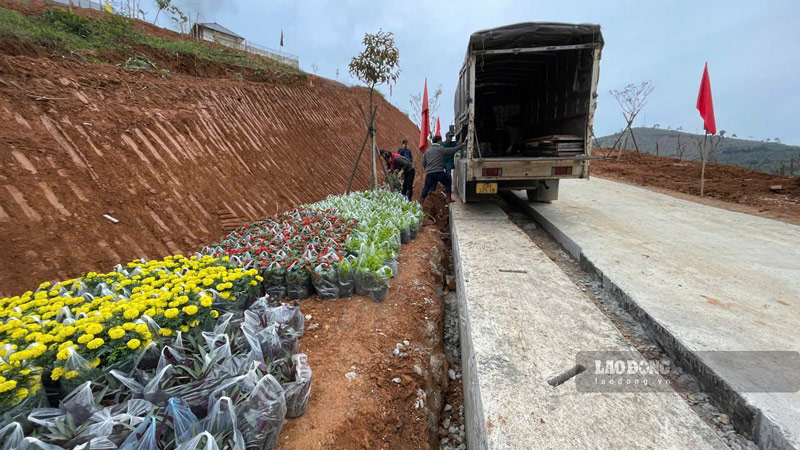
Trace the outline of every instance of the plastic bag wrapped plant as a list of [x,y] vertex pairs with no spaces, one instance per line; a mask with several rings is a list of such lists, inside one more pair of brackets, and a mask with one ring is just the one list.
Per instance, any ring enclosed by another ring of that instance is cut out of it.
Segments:
[[311,281],[310,268],[310,261],[298,261],[293,262],[289,267],[286,274],[287,286],[287,294],[290,300],[298,300],[306,298],[310,296],[313,288]]
[[132,399],[113,406],[109,406],[93,414],[89,420],[90,425],[81,433],[80,437],[93,439],[102,437],[106,438],[117,448],[142,421],[154,412],[155,406],[151,403],[141,399]]
[[91,382],[86,382],[77,388],[60,402],[59,408],[74,419],[77,423],[82,423],[99,410],[93,391]]
[[14,386],[4,393],[8,394],[0,402],[0,424],[18,422],[26,431],[32,427],[27,418],[30,412],[36,409],[50,406],[44,389],[41,382],[41,375],[32,369],[28,371],[24,369],[2,372],[10,378],[0,375],[0,385],[14,381]]
[[237,407],[237,418],[247,449],[275,449],[286,414],[286,408],[285,391],[274,377],[266,374],[258,383],[248,396]]
[[335,267],[328,263],[323,263],[315,266],[312,283],[316,291],[322,300],[327,300],[334,299],[339,297],[339,286],[337,280],[337,273]]
[[244,439],[237,422],[236,408],[232,399],[226,396],[222,396],[217,400],[212,403],[208,414],[202,423],[203,430],[213,435],[215,441],[221,449],[237,449],[246,450]]
[[156,433],[157,431],[157,424],[156,417],[152,416],[146,419],[140,424],[136,428],[126,439],[120,446],[118,450],[160,450],[159,447]]
[[297,354],[292,356],[293,370],[291,381],[282,384],[286,392],[287,410],[287,417],[292,418],[301,416],[305,413],[311,390],[312,378],[312,372],[305,354]]
[[376,270],[369,270],[361,271],[357,273],[356,281],[357,293],[360,289],[360,295],[364,295],[369,297],[376,302],[383,302],[388,294],[389,283],[393,275],[392,269],[387,266],[384,266]]
[[202,432],[188,441],[176,447],[176,450],[220,450],[220,449],[213,435],[207,432]]
[[0,428],[0,450],[14,450],[21,444],[25,436],[21,425],[16,422],[12,422]]
[[179,398],[170,398],[163,419],[166,424],[171,427],[174,432],[175,440],[176,444],[180,444],[189,440],[199,433],[203,428],[199,420],[187,405],[185,401]]
[[264,278],[265,292],[271,299],[278,300],[287,296],[286,283],[286,270],[281,261],[271,261],[269,264],[262,272]]
[[338,273],[337,282],[339,290],[339,297],[344,298],[352,297],[355,293],[355,257],[346,257],[338,264],[337,269]]

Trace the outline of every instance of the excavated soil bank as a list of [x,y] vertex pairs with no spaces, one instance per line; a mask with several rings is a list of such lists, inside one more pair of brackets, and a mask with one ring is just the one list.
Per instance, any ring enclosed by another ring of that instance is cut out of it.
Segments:
[[[616,161],[617,151],[611,151],[610,159],[591,161],[591,175],[642,186],[667,194],[717,207],[783,221],[800,225],[800,177],[791,178],[768,174],[732,165],[707,163],[704,197],[699,197],[700,187],[701,161],[681,161],[673,158],[659,157],[644,153],[639,156],[634,152],[624,151],[621,161]],[[594,149],[593,155],[609,155],[609,149]],[[773,191],[771,186],[781,186],[781,190]]]

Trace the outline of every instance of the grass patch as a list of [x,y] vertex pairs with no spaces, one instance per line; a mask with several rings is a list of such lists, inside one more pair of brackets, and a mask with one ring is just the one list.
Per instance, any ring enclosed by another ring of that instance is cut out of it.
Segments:
[[143,46],[162,51],[170,55],[191,57],[221,64],[251,69],[257,74],[275,74],[285,79],[298,75],[305,76],[299,69],[283,64],[224,47],[215,47],[191,40],[170,40],[150,36],[134,28],[130,19],[110,14],[102,18],[84,17],[60,8],[51,9],[38,16],[27,16],[15,11],[0,7],[0,39],[18,39],[31,42],[60,53],[92,58],[87,53],[100,50],[106,50],[126,52],[132,51],[134,46]]

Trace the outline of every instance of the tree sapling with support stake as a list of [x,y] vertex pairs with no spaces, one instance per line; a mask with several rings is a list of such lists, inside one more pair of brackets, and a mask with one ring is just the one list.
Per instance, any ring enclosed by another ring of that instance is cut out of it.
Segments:
[[[375,120],[378,106],[373,106],[373,95],[375,86],[396,81],[399,75],[399,52],[395,46],[393,33],[380,30],[376,34],[365,33],[363,41],[364,49],[359,55],[352,58],[349,67],[349,73],[364,83],[369,87],[369,115],[359,106],[367,131],[345,191],[349,193],[364,149],[368,140],[370,141],[371,165],[370,188],[374,190],[377,186],[377,155]],[[386,168],[382,164],[387,180]]]

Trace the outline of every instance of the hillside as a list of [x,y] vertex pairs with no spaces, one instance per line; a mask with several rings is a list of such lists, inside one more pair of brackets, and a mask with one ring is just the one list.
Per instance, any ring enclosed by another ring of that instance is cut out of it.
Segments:
[[[717,147],[719,154],[711,157],[716,162],[735,165],[768,173],[784,175],[800,175],[800,146],[794,146],[771,142],[765,142],[727,137],[722,137]],[[656,154],[656,144],[658,144],[658,156],[679,157],[678,144],[680,138],[680,144],[683,149],[683,160],[700,160],[699,147],[703,142],[704,136],[680,131],[652,128],[641,128],[634,128],[634,132],[640,151]],[[597,138],[596,146],[604,148],[612,146],[620,133]],[[634,150],[634,144],[629,138],[625,149]],[[625,137],[616,148],[623,147]]]
[[[179,50],[183,44],[168,41],[171,32],[160,30],[165,37],[161,49],[122,40],[116,50],[83,46],[76,55],[64,57],[64,48],[36,38],[4,35],[0,44],[0,221],[3,231],[0,237],[0,294],[20,293],[44,280],[66,279],[93,270],[108,270],[121,261],[194,251],[224,235],[222,219],[231,215],[245,222],[344,191],[364,130],[358,107],[368,101],[365,88],[346,88],[335,82],[315,82],[310,86],[305,74],[288,71],[269,62],[247,59],[219,60],[216,50]],[[391,149],[404,138],[412,140],[419,132],[406,116],[379,98],[378,144]],[[125,70],[125,60],[135,54],[154,62],[160,70]],[[26,14],[41,14],[44,9],[39,2],[2,2],[6,5],[27,5]],[[367,187],[368,167],[362,162],[354,187],[361,189]],[[21,16],[2,9],[4,19]],[[120,221],[116,224],[102,217],[105,213]],[[136,30],[148,24],[134,22]]]

